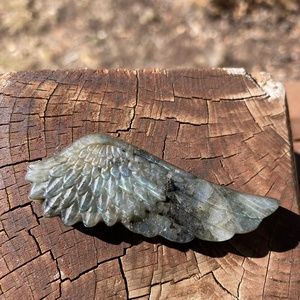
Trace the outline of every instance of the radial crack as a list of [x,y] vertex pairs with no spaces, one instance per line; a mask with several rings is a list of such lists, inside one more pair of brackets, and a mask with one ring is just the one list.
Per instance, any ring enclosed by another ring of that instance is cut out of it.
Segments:
[[121,274],[124,281],[125,288],[127,297],[128,300],[129,297],[129,291],[127,279],[125,275],[125,273],[123,267],[122,262],[120,257],[118,257],[118,260]]

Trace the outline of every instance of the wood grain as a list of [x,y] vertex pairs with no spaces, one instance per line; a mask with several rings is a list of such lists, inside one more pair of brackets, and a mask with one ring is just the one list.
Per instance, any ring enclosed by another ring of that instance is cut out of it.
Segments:
[[[1,75],[0,80],[0,293],[4,299],[186,299],[298,299],[300,295],[300,249],[299,245],[300,226],[294,170],[284,92],[283,88],[266,74],[249,75],[241,69],[190,70],[102,70],[18,72]],[[147,239],[129,232],[119,225],[111,228],[100,225],[92,229],[87,229],[80,225],[66,228],[58,218],[43,218],[39,204],[28,201],[29,184],[24,180],[27,163],[53,154],[83,135],[93,132],[102,132],[117,136],[205,179],[242,191],[277,198],[282,207],[264,222],[255,232],[236,236],[228,242],[215,243],[196,240],[186,245],[173,244],[159,238]]]

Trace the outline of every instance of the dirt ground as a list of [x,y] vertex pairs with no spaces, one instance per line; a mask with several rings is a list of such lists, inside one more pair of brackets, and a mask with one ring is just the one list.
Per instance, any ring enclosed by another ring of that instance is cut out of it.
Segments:
[[220,66],[245,67],[249,72],[262,70],[270,72],[277,79],[286,81],[300,78],[300,5],[298,0],[251,0],[247,1],[223,0],[160,0],[133,0],[97,1],[89,0],[80,1],[74,0],[62,0],[58,1],[48,0],[10,0],[0,2],[0,72],[29,69],[86,68],[104,68],[129,67],[133,68],[154,67],[187,67]]

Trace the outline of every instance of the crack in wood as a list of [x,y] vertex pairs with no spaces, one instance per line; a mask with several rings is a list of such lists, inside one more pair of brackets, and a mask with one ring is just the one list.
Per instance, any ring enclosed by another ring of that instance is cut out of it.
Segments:
[[212,271],[210,272],[206,275],[211,274],[214,280],[222,289],[223,290],[233,297],[233,298],[237,299],[239,299],[235,296],[223,285],[222,284],[216,277],[214,273],[214,271]]
[[35,243],[38,249],[39,253],[39,254],[43,254],[43,253],[39,244],[35,236],[32,234],[31,229],[30,229],[26,232],[28,232],[29,236],[31,236]]
[[0,172],[1,170],[1,169],[9,167],[14,167],[24,163],[26,163],[39,161],[42,159],[40,158],[36,158],[38,159],[28,160],[28,159],[15,162],[9,163],[4,164],[6,165],[0,165]]
[[243,260],[242,265],[241,265],[243,269],[243,272],[240,280],[238,284],[237,291],[237,299],[240,299],[240,289],[244,276],[245,272],[245,268],[243,267],[246,259],[244,256]]
[[135,120],[136,116],[136,109],[138,104],[139,98],[139,73],[137,70],[135,74],[136,78],[136,89],[135,102],[133,106],[131,112],[132,110],[132,115],[129,121],[129,122],[128,126],[124,129],[118,129],[114,132],[117,133],[119,137],[120,135],[120,133],[123,132],[128,132],[131,130]]
[[[2,276],[0,276],[0,279],[2,279],[9,275],[10,273],[15,272],[27,265],[29,264],[38,258],[40,257],[37,255],[33,257],[29,260],[23,263],[12,269],[11,270],[7,265],[6,263],[7,268],[8,267],[9,271],[10,272]],[[16,236],[12,237],[9,239],[15,238],[15,237]],[[47,253],[46,251],[45,253]]]
[[49,250],[50,255],[53,261],[55,261],[57,272],[58,270],[59,279],[58,277],[59,283],[59,294],[57,298],[55,299],[57,299],[61,298],[62,292],[61,285],[63,281],[62,278],[61,273],[57,259],[56,260],[51,250]]
[[[14,207],[9,209],[9,211],[6,211],[1,214],[0,213],[0,217],[1,217],[9,212],[9,213],[13,212],[18,209],[21,208],[27,207],[31,205],[29,201],[28,203],[22,204],[15,206]],[[4,220],[2,217],[1,220]]]
[[264,297],[265,293],[265,288],[267,280],[268,272],[270,261],[271,253],[268,253],[268,259],[266,269],[266,271],[263,284],[263,290],[262,297]]
[[128,299],[129,297],[129,291],[127,279],[125,274],[121,259],[121,257],[118,257],[118,261],[120,269],[121,274],[124,282],[126,293]]

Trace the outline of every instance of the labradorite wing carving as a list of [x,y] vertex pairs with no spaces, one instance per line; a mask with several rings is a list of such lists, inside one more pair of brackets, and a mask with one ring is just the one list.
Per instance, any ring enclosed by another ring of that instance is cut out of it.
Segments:
[[110,227],[119,221],[130,230],[148,237],[153,237],[159,235],[169,240],[183,243],[188,242],[195,238],[211,241],[222,241],[230,239],[235,233],[245,233],[256,229],[263,219],[274,212],[278,207],[277,201],[269,198],[239,193],[228,188],[205,181],[119,139],[100,134],[93,134],[81,138],[60,153],[50,158],[29,165],[26,179],[32,183],[30,194],[30,199],[43,201],[44,216],[60,216],[64,224],[71,225],[82,221],[86,227],[91,227],[102,221]]

